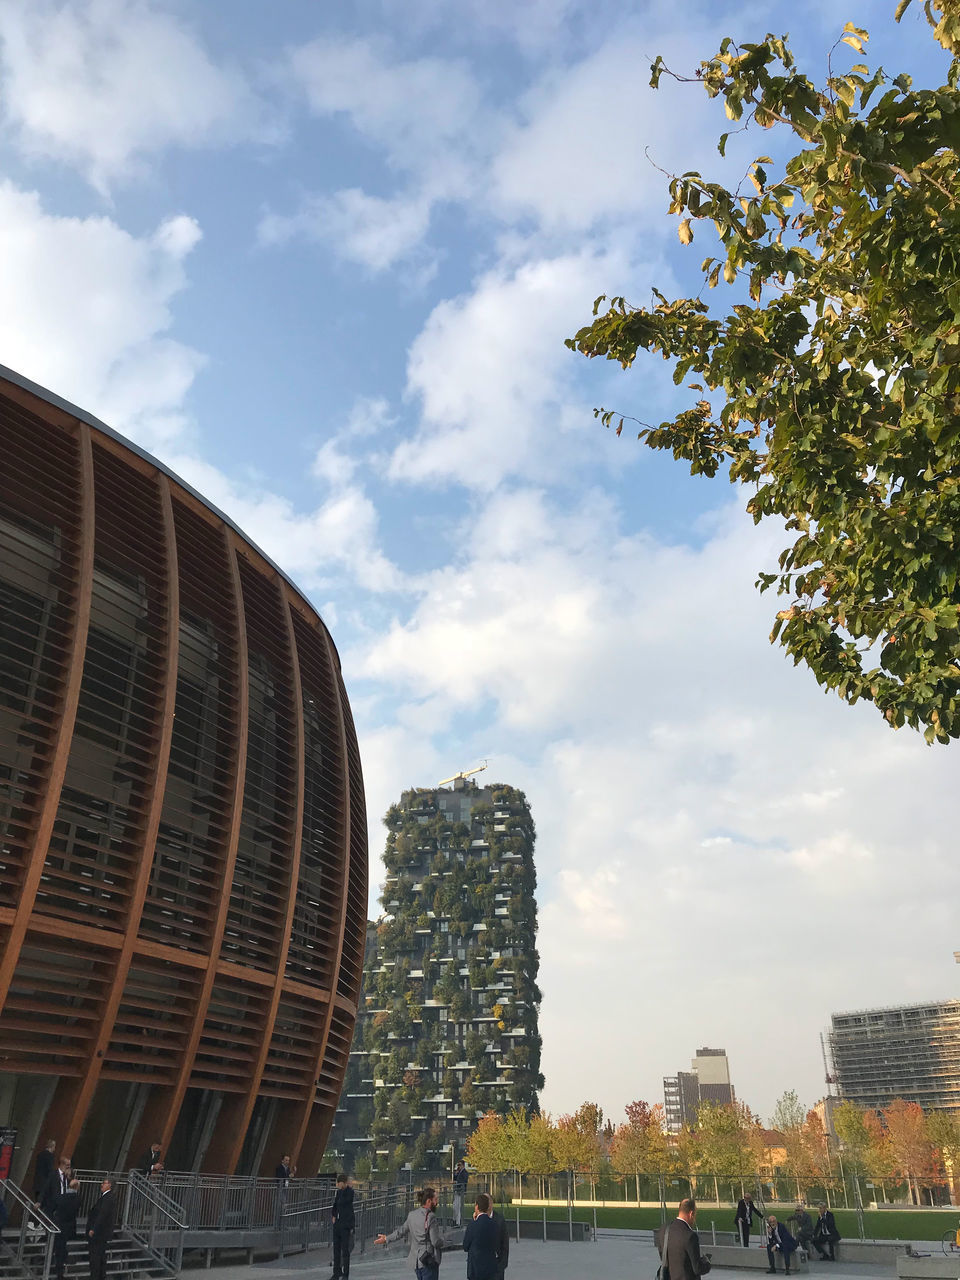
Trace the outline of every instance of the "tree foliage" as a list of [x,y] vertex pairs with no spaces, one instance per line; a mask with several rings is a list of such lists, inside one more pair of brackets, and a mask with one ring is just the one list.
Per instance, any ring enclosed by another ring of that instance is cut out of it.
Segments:
[[[800,70],[785,40],[773,35],[739,46],[727,38],[695,78],[710,97],[722,99],[730,120],[794,135],[802,148],[781,166],[761,155],[736,191],[689,171],[670,180],[671,213],[680,216],[680,241],[689,245],[697,224],[714,225],[721,249],[702,263],[704,286],[696,296],[671,300],[657,290],[650,309],[600,297],[591,323],[567,343],[589,357],[604,356],[629,368],[642,349],[674,362],[674,380],[695,392],[692,405],[658,426],[641,423],[640,440],[687,463],[692,473],[713,476],[721,470],[750,489],[747,509],[757,523],[773,516],[795,537],[780,555],[778,572],[760,572],[760,590],[776,587],[788,600],[776,617],[771,638],[845,701],[871,700],[892,726],[923,727],[928,742],[960,737],[960,28],[960,0],[925,0],[922,10],[950,60],[943,87],[917,90],[905,73],[893,76],[859,61],[844,71],[833,68],[820,86]],[[734,292],[726,315],[703,300],[703,291],[725,286]],[[868,34],[848,23],[840,40],[862,57]],[[612,410],[596,410],[607,426],[625,418]],[[667,69],[657,57],[650,81],[655,88]],[[895,17],[900,20],[911,0],[900,0]]]

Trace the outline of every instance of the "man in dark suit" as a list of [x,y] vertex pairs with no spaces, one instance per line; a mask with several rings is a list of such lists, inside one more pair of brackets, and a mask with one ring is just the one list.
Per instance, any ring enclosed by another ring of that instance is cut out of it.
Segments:
[[149,1177],[157,1163],[162,1163],[162,1152],[160,1143],[154,1142],[140,1163],[139,1170],[145,1177]]
[[749,1247],[749,1240],[751,1228],[754,1218],[759,1219],[760,1215],[754,1204],[752,1194],[748,1192],[738,1201],[735,1218],[735,1230],[738,1242],[744,1247]]
[[813,1230],[812,1241],[818,1252],[821,1260],[836,1261],[835,1254],[835,1244],[840,1241],[841,1237],[836,1225],[834,1216],[824,1203],[818,1206],[819,1216]]
[[497,1232],[496,1242],[497,1254],[497,1269],[495,1273],[495,1280],[504,1280],[505,1273],[509,1259],[509,1231],[503,1215],[491,1207],[490,1215]]
[[66,1192],[71,1178],[71,1163],[68,1157],[61,1157],[58,1166],[50,1176],[40,1194],[37,1202],[39,1206],[48,1216],[52,1215],[57,1198]]
[[56,1280],[63,1280],[69,1244],[76,1237],[77,1219],[80,1201],[79,1194],[80,1182],[72,1177],[65,1192],[57,1196],[52,1212],[53,1221],[59,1229],[59,1234],[55,1237],[53,1247],[53,1262]]
[[797,1247],[797,1241],[787,1229],[784,1224],[780,1224],[776,1216],[772,1214],[767,1218],[767,1232],[766,1247],[769,1265],[768,1274],[775,1274],[776,1270],[775,1258],[778,1251],[783,1255],[785,1273],[788,1277],[791,1273],[791,1258]]
[[696,1230],[696,1204],[692,1198],[686,1198],[680,1202],[677,1219],[663,1227],[657,1234],[657,1243],[665,1269],[665,1280],[701,1280],[701,1258],[698,1234]]
[[112,1179],[106,1177],[101,1184],[101,1195],[88,1213],[86,1225],[88,1246],[90,1280],[106,1280],[107,1250],[116,1225],[117,1213],[116,1195],[112,1186]]
[[354,1193],[347,1173],[340,1173],[337,1177],[337,1187],[332,1207],[333,1271],[331,1280],[348,1280],[352,1242],[352,1235],[355,1226]]
[[490,1215],[491,1203],[490,1197],[482,1192],[477,1195],[473,1219],[467,1226],[464,1234],[462,1247],[467,1253],[467,1280],[495,1280],[498,1265],[497,1250],[497,1230]]
[[56,1141],[51,1139],[46,1142],[45,1148],[36,1156],[34,1179],[34,1202],[38,1203],[57,1167],[56,1154]]

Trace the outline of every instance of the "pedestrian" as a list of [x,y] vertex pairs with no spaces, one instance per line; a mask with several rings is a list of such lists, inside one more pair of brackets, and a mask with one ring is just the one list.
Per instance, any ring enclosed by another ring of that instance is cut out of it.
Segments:
[[749,1247],[749,1238],[754,1217],[760,1217],[759,1213],[754,1204],[752,1194],[746,1191],[738,1202],[735,1217],[735,1228],[738,1243],[744,1247]]
[[63,1280],[70,1241],[76,1238],[77,1230],[77,1219],[80,1203],[79,1191],[80,1185],[78,1178],[71,1178],[65,1192],[57,1196],[52,1212],[52,1218],[60,1233],[55,1237],[53,1247],[53,1263],[56,1280]]
[[38,1198],[38,1206],[46,1215],[51,1216],[58,1197],[66,1192],[71,1178],[71,1163],[69,1157],[62,1157],[56,1169],[49,1177]]
[[349,1177],[345,1172],[341,1172],[336,1179],[336,1191],[331,1212],[332,1219],[333,1267],[332,1280],[348,1280],[355,1222],[354,1193]]
[[793,1225],[799,1248],[805,1252],[809,1252],[813,1236],[814,1226],[810,1214],[802,1204],[798,1204],[794,1213],[788,1221]]
[[438,1199],[435,1188],[425,1187],[421,1193],[420,1206],[409,1213],[403,1224],[389,1235],[381,1234],[375,1238],[375,1243],[385,1245],[397,1240],[409,1239],[408,1264],[412,1265],[418,1280],[438,1280],[440,1262],[443,1248],[443,1240],[436,1214]]
[[160,1143],[154,1142],[142,1160],[138,1167],[139,1171],[143,1176],[148,1177],[153,1171],[157,1164],[162,1164],[162,1151]]
[[456,1165],[453,1176],[453,1213],[454,1223],[458,1228],[462,1222],[462,1212],[464,1199],[469,1176],[464,1160],[460,1159]]
[[492,1205],[489,1195],[481,1191],[476,1198],[473,1219],[467,1226],[463,1238],[462,1247],[467,1253],[467,1280],[495,1280],[498,1267],[498,1232],[491,1216]]
[[696,1202],[691,1198],[685,1198],[679,1203],[677,1219],[661,1228],[656,1234],[655,1239],[662,1258],[661,1276],[665,1275],[671,1280],[698,1280],[710,1269],[708,1258],[701,1257],[698,1233],[696,1229]]
[[495,1273],[496,1280],[504,1280],[505,1273],[509,1259],[509,1231],[503,1214],[491,1207],[490,1215],[497,1232],[497,1269]]
[[842,1239],[836,1225],[834,1215],[825,1204],[819,1204],[818,1209],[819,1215],[813,1231],[812,1241],[817,1250],[821,1260],[836,1261],[835,1252],[835,1245]]
[[55,1139],[49,1139],[43,1150],[39,1152],[36,1158],[34,1174],[34,1202],[39,1203],[42,1195],[53,1174],[57,1170],[56,1149],[56,1143]]
[[88,1248],[90,1280],[106,1280],[108,1247],[116,1225],[117,1212],[116,1195],[113,1189],[112,1178],[103,1178],[101,1185],[101,1194],[88,1213],[86,1225]]
[[768,1274],[775,1274],[776,1270],[775,1258],[778,1251],[783,1255],[785,1274],[789,1276],[791,1272],[790,1260],[797,1247],[797,1241],[789,1232],[784,1224],[780,1224],[776,1216],[772,1214],[767,1217],[767,1232],[766,1247],[769,1265]]
[[280,1162],[276,1168],[274,1176],[277,1180],[278,1188],[276,1210],[276,1225],[278,1230],[282,1229],[290,1180],[295,1172],[295,1167],[292,1167],[290,1155],[283,1155]]

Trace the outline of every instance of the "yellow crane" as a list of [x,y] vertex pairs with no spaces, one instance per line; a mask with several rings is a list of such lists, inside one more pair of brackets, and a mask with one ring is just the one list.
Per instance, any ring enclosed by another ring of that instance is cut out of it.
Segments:
[[482,764],[475,768],[466,771],[462,771],[451,777],[445,779],[437,784],[438,787],[461,780],[465,780],[469,777],[486,769],[488,761],[484,760]]

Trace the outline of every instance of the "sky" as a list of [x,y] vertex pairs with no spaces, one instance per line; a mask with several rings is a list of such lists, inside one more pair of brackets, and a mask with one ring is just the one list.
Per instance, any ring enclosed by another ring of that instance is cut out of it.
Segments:
[[629,373],[564,348],[602,292],[648,303],[654,285],[668,294],[694,289],[706,236],[684,249],[666,209],[665,173],[697,169],[736,185],[751,157],[786,145],[772,135],[736,134],[721,162],[715,140],[730,125],[694,82],[647,87],[653,56],[689,75],[727,33],[742,41],[792,30],[800,60],[819,78],[845,19],[871,28],[870,59],[940,84],[946,64],[917,12],[895,27],[892,0],[673,4],[662,0],[347,0],[335,5],[303,0],[0,0],[0,361],[98,416],[159,457],[222,509],[300,585],[334,633],[360,735],[371,831],[371,910],[376,913],[384,812],[402,791],[489,762],[479,779],[524,789],[536,820],[545,1108],[562,1114],[593,1098],[616,1123],[631,1099],[662,1100],[662,1076],[685,1068],[700,1045],[727,1048],[737,1094],[766,1120],[787,1088],[809,1105],[824,1093],[820,1035],[834,1011],[956,996],[957,752],[887,729],[871,707],[846,708],[767,642],[777,602],[754,591],[757,571],[774,567],[782,534],[751,524],[741,494],[603,429],[591,415],[599,403],[656,422],[688,405],[662,360],[640,360]]

